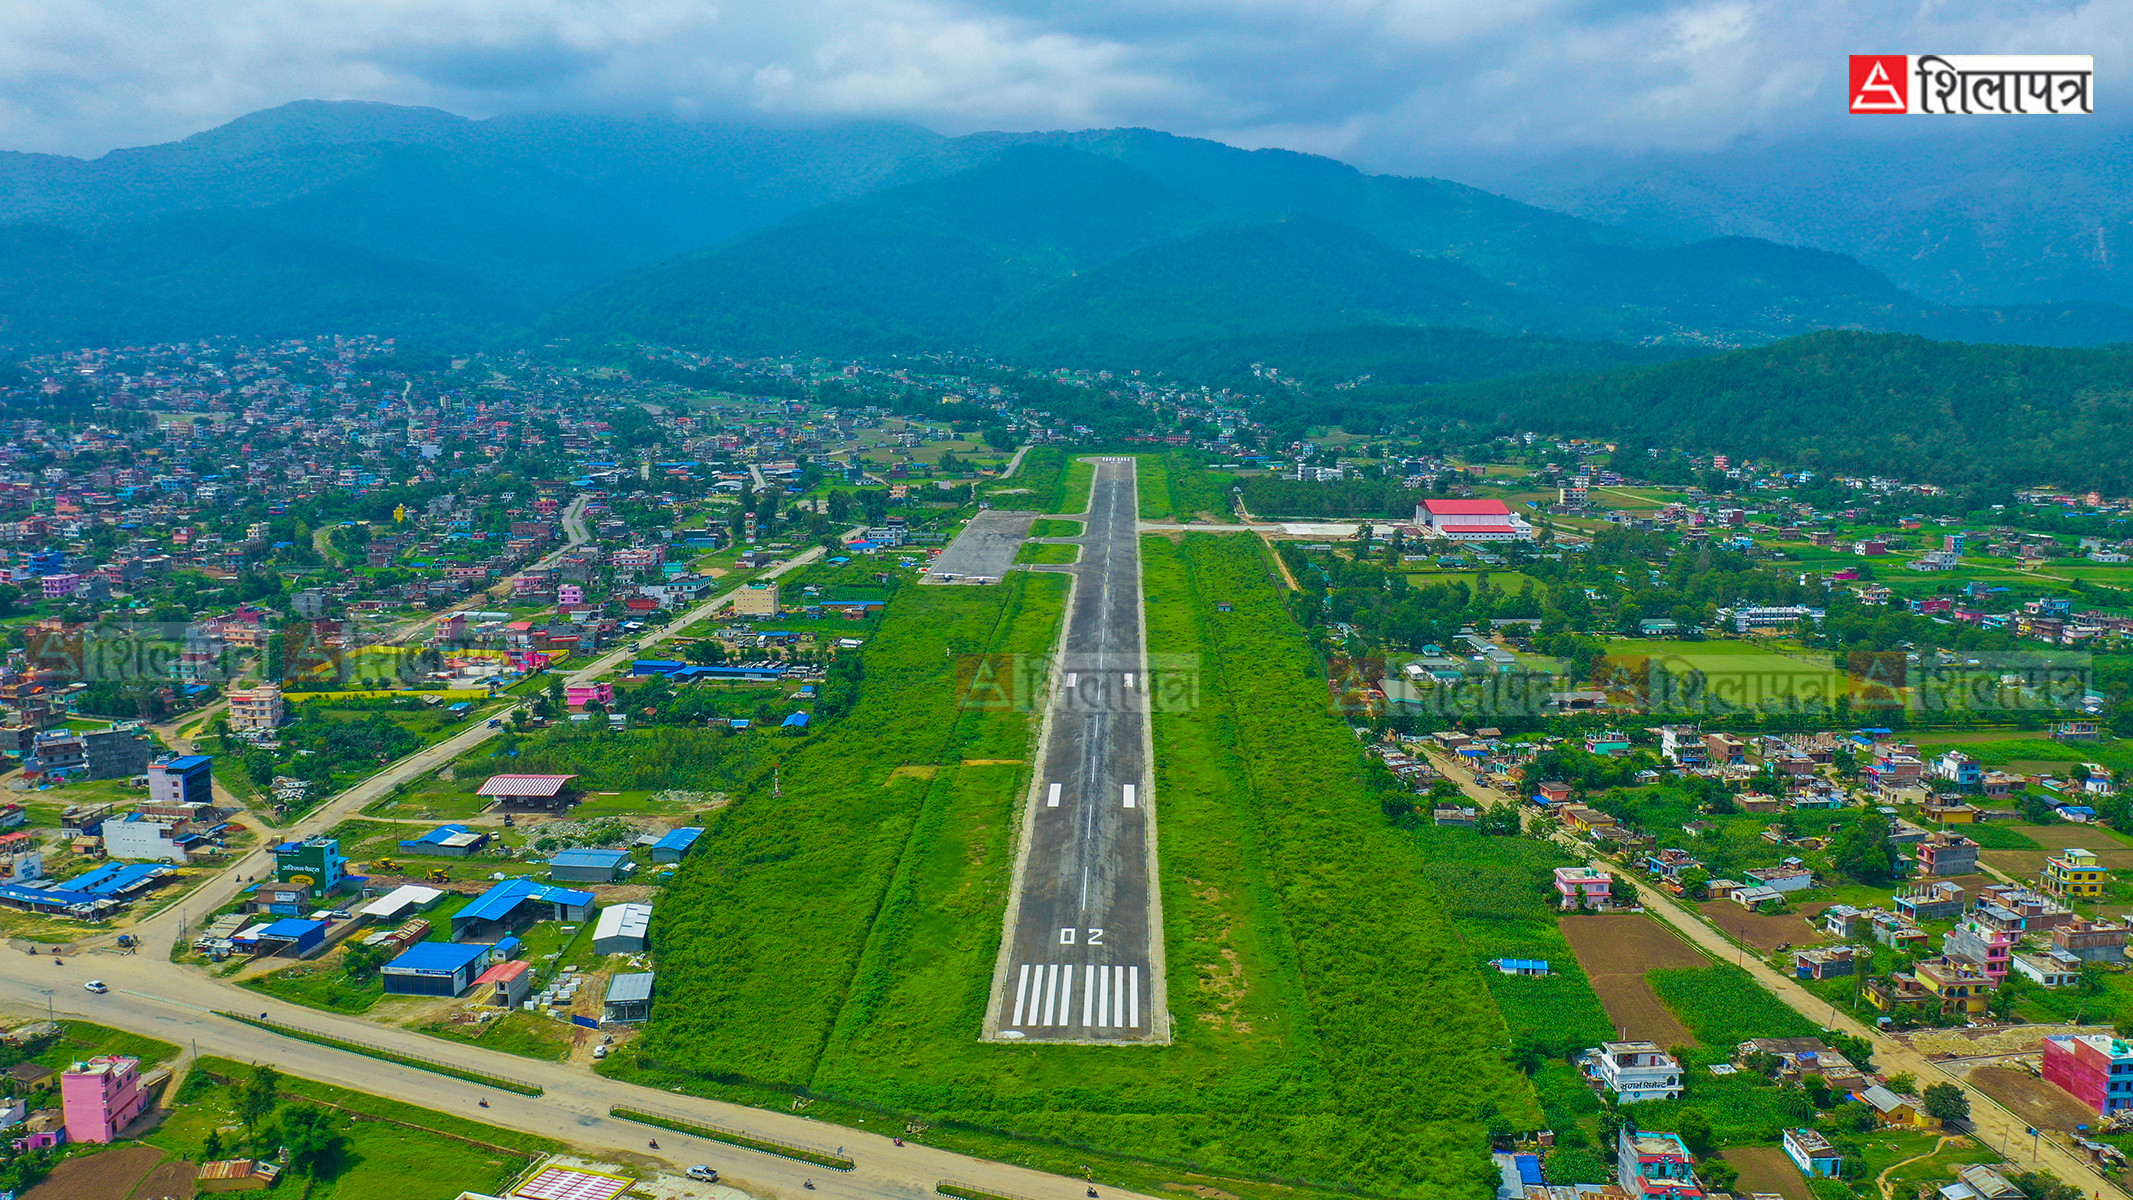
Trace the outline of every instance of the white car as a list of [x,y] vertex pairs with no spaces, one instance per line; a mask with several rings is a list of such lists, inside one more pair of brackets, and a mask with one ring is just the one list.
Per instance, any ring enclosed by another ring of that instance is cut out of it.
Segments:
[[109,990],[108,986],[104,981],[98,980],[92,980],[87,982],[83,985],[86,990],[92,993],[99,994],[106,994]]
[[592,1053],[592,1057],[597,1060],[606,1058],[611,1050],[607,1045],[596,1046]]

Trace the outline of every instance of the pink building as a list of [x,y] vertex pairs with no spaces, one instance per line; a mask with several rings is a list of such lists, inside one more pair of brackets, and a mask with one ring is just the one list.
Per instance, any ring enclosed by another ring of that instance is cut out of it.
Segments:
[[68,1141],[78,1143],[108,1143],[116,1140],[119,1132],[142,1114],[147,1098],[140,1088],[137,1058],[117,1056],[101,1056],[76,1064],[63,1074],[61,1089]]
[[74,573],[60,573],[42,577],[42,593],[45,599],[58,599],[72,597],[80,587],[81,576]]
[[2062,1088],[2091,1110],[2103,1116],[2133,1105],[2133,1048],[2126,1040],[2108,1035],[2057,1035],[2046,1038],[2043,1045],[2042,1072],[2044,1080]]
[[557,602],[559,606],[575,606],[582,605],[585,600],[585,593],[581,586],[574,584],[563,584],[557,588]]
[[1595,906],[1605,906],[1610,899],[1611,876],[1604,871],[1589,867],[1559,867],[1554,869],[1555,885],[1560,897],[1561,908],[1574,910],[1582,903],[1589,903]]
[[566,702],[571,709],[581,709],[589,703],[597,702],[605,706],[612,706],[614,699],[612,683],[603,682],[589,685],[573,685],[566,688]]

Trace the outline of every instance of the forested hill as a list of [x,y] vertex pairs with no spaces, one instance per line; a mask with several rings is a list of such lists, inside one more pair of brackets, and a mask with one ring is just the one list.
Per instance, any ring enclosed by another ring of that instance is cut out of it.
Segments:
[[1457,418],[1498,425],[1598,435],[1624,442],[1756,456],[1831,473],[1892,476],[1955,486],[2052,484],[2125,495],[2133,489],[2133,347],[2070,349],[1937,342],[1914,336],[1831,331],[1701,359],[1576,376],[1555,376],[1438,387],[1369,386],[1318,394],[1319,417],[1360,426],[1386,420]]

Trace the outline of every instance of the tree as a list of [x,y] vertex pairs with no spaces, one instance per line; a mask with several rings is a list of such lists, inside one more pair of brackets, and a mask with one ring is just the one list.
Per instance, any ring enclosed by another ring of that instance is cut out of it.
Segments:
[[1710,1121],[1702,1109],[1694,1107],[1684,1108],[1676,1121],[1676,1130],[1685,1145],[1700,1158],[1708,1153],[1712,1145],[1713,1131]]
[[1700,899],[1711,878],[1710,872],[1702,868],[1692,868],[1681,873],[1679,880],[1685,897],[1691,899]]
[[1928,1115],[1945,1123],[1967,1121],[1970,1111],[1970,1102],[1962,1089],[1951,1083],[1935,1083],[1926,1087],[1922,1097],[1925,1110]]
[[384,945],[374,946],[355,944],[349,946],[343,955],[343,968],[350,979],[359,982],[366,982],[377,975],[384,965],[393,955]]
[[320,1170],[337,1159],[345,1139],[336,1125],[332,1114],[324,1109],[309,1105],[296,1105],[283,1112],[279,1122],[280,1142],[289,1150],[291,1165],[315,1175],[326,1173]]
[[1861,882],[1874,884],[1886,881],[1890,876],[1893,864],[1893,854],[1890,843],[1890,823],[1886,817],[1878,813],[1869,812],[1838,835],[1831,845],[1831,858],[1839,869]]
[[278,1102],[280,1073],[270,1065],[258,1064],[237,1091],[234,1104],[235,1114],[249,1133],[253,1132],[261,1121],[272,1113]]
[[1914,1073],[1907,1072],[1901,1072],[1890,1077],[1886,1085],[1891,1092],[1901,1096],[1915,1095],[1918,1087],[1918,1080]]

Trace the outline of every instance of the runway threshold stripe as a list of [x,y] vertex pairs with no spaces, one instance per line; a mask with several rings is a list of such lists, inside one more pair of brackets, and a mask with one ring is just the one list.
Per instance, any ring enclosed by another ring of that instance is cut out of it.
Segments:
[[1086,1027],[1096,1023],[1100,1018],[1101,1011],[1096,1002],[1097,994],[1096,982],[1102,968],[1092,965],[1087,967],[1084,986],[1082,1024]]
[[1130,809],[1136,807],[1136,789],[1134,784],[1125,784],[1123,792],[1123,807]]
[[1066,689],[1074,689],[1077,685],[1078,677],[1078,673],[1068,673],[1065,682]]
[[1061,969],[1061,982],[1059,1006],[1055,1025],[1064,1026],[1071,1024],[1071,996],[1074,976],[1071,963]]
[[1058,965],[1052,965],[1047,968],[1040,968],[1045,970],[1046,978],[1041,1019],[1032,1023],[1040,1025],[1051,1025],[1057,996],[1058,974]]
[[1121,1028],[1126,1027],[1125,1005],[1126,999],[1126,990],[1125,967],[1120,966],[1112,968],[1117,980],[1117,985],[1114,995],[1114,1015],[1113,1026]]
[[1110,970],[1102,966],[1092,966],[1091,971],[1099,998],[1095,1008],[1095,1020],[1091,1023],[1097,1027],[1108,1027],[1112,1025],[1111,1016],[1111,1005]]
[[1049,784],[1047,807],[1055,808],[1060,805],[1061,785],[1057,783]]
[[1023,1022],[1023,1017],[1029,980],[1030,966],[1024,963],[1020,971],[1011,1026],[1020,1026]]
[[1134,681],[1135,677],[1133,673],[1126,673],[1124,676],[1124,687],[1130,689],[1134,687]]
[[1128,967],[1128,975],[1130,1026],[1134,1028],[1140,1028],[1139,989],[1138,966]]

